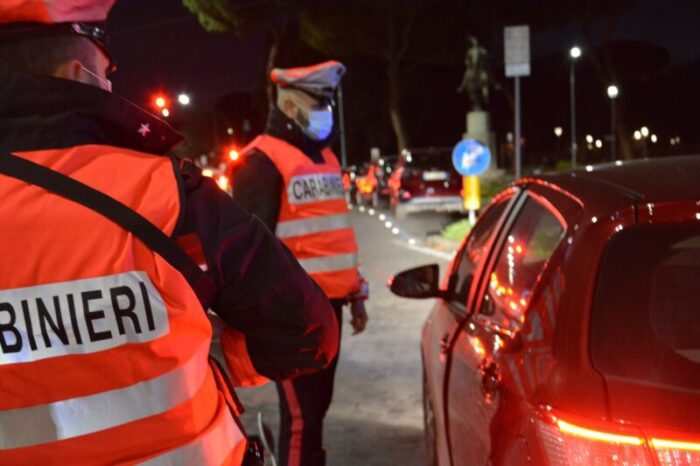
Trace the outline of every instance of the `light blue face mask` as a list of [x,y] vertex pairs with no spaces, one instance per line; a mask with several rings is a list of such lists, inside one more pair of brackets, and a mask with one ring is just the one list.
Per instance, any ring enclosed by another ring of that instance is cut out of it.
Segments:
[[311,139],[319,141],[327,139],[332,133],[334,123],[333,120],[333,113],[330,107],[326,108],[311,110],[308,115],[308,125],[300,125],[303,132]]

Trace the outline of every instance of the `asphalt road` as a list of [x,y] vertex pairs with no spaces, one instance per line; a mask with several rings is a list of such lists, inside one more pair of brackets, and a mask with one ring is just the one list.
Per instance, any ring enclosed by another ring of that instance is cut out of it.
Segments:
[[[334,399],[326,420],[324,435],[328,466],[343,466],[418,465],[426,463],[423,439],[421,392],[421,368],[419,347],[421,327],[432,305],[431,300],[408,300],[393,296],[386,288],[387,278],[395,272],[423,264],[439,263],[443,271],[447,263],[446,259],[430,253],[418,245],[409,244],[407,233],[395,234],[378,219],[378,213],[372,216],[355,211],[352,215],[354,227],[358,238],[363,275],[369,280],[371,288],[371,297],[367,305],[370,319],[366,332],[352,337],[348,310],[345,314],[342,332],[341,356],[337,371]],[[276,436],[278,423],[277,396],[274,386],[269,384],[259,388],[239,390],[239,395],[247,410],[242,420],[250,433],[254,432],[257,413],[261,412]]]

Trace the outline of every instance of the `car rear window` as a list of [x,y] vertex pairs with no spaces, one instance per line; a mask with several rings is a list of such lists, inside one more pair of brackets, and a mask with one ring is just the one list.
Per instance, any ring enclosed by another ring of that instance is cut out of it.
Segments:
[[674,225],[638,226],[624,230],[613,237],[604,256],[598,279],[592,318],[591,350],[594,366],[606,375],[640,382],[694,390],[700,390],[700,224],[678,224]]

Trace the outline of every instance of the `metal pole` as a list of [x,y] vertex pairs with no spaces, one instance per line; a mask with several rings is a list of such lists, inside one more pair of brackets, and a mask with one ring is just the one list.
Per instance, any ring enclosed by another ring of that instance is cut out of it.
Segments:
[[577,149],[575,103],[575,60],[571,58],[570,63],[570,101],[571,123],[571,160],[572,168],[576,168],[577,156]]
[[515,112],[514,137],[515,159],[515,176],[516,180],[521,179],[521,143],[520,145],[521,137],[521,115],[520,76],[515,76]]
[[346,141],[345,133],[344,112],[343,97],[342,86],[342,82],[338,87],[338,110],[339,128],[341,155],[341,167],[347,167]]
[[616,118],[615,99],[611,97],[611,151],[612,161],[616,161]]

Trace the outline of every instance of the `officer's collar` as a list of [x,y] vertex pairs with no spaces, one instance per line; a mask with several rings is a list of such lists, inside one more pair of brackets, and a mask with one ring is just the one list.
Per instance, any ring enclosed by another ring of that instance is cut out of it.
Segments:
[[164,154],[182,140],[182,136],[166,123],[126,100],[96,87],[69,80],[25,74],[0,72],[0,148],[15,151],[70,147],[78,145],[91,144],[113,145],[156,154]]

